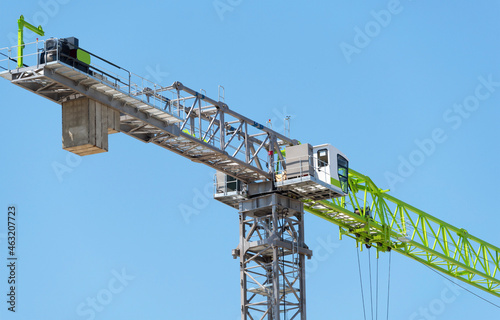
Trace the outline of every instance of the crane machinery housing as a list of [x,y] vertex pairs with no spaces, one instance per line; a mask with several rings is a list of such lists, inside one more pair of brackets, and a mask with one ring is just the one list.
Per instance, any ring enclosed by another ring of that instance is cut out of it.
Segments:
[[240,262],[241,319],[283,319],[285,314],[290,319],[306,319],[305,260],[313,254],[304,241],[304,211],[309,212],[339,226],[340,235],[354,238],[357,244],[371,247],[380,252],[394,250],[445,274],[500,297],[500,249],[398,199],[376,186],[370,178],[350,168],[348,157],[331,144],[311,145],[285,136],[231,109],[221,98],[213,99],[178,82],[165,86],[154,83],[81,47],[77,38],[53,38],[24,44],[20,34],[18,46],[0,49],[0,76],[18,86],[61,105],[63,149],[84,156],[108,151],[108,135],[120,132],[146,143],[152,143],[216,170],[214,199],[239,210],[239,243],[231,255]]

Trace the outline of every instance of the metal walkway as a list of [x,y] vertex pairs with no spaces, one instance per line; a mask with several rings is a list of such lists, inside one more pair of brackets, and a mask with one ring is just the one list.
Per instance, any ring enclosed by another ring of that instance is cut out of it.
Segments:
[[[58,60],[39,65],[39,59],[34,60],[33,66],[18,68],[12,62],[15,58],[0,60],[0,67],[5,70],[0,76],[19,86],[60,104],[71,99],[86,97],[96,100],[120,112],[120,131],[144,142],[153,143],[176,153],[193,161],[202,163],[247,183],[273,179],[273,165],[275,154],[281,156],[281,148],[287,145],[294,145],[299,143],[229,109],[225,103],[214,100],[177,82],[167,87],[162,87],[104,60],[94,59],[101,64],[93,63],[87,73]],[[2,62],[9,63],[7,67],[2,66]],[[10,56],[10,52],[2,55]]]

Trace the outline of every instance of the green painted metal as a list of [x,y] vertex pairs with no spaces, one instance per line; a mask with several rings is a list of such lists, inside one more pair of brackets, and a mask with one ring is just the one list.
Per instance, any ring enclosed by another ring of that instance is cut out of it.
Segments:
[[304,202],[305,210],[339,226],[340,238],[345,235],[355,239],[359,244],[375,248],[377,253],[390,250],[394,250],[439,271],[499,297],[500,297],[500,249],[470,234],[464,229],[457,228],[427,213],[388,194],[388,190],[379,189],[369,177],[349,168],[349,186],[351,191],[348,196],[330,201],[315,201],[309,200]]
[[330,183],[335,186],[339,188],[341,188],[340,182],[332,177],[330,179]]
[[[196,136],[193,132],[192,134],[188,129],[183,129],[182,131],[187,134],[191,135],[191,136],[196,138]],[[202,140],[206,143],[208,143],[208,141],[206,139]]]
[[83,62],[89,65],[91,64],[91,57],[89,53],[84,51],[80,49],[77,49],[77,58],[78,60]]
[[23,16],[22,14],[18,20],[18,58],[17,56],[18,64],[18,68],[21,68],[23,65],[23,53],[24,45],[23,36],[24,28],[26,28],[32,31],[41,36],[44,36],[45,34],[41,26],[36,27],[25,21]]

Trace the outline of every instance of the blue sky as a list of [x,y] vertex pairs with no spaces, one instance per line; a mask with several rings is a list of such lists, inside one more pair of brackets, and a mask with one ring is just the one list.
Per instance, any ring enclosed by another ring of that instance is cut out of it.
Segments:
[[[192,88],[206,89],[208,96],[217,97],[217,85],[225,86],[227,104],[236,111],[264,124],[270,118],[275,129],[282,132],[282,118],[290,114],[292,138],[313,144],[331,143],[348,155],[351,167],[369,176],[382,188],[391,188],[391,194],[495,245],[499,246],[497,206],[500,156],[498,127],[500,96],[500,4],[490,1],[336,1],[253,2],[249,0],[105,2],[100,1],[44,0],[3,3],[0,13],[0,47],[13,46],[20,13],[32,24],[42,24],[48,37],[79,37],[81,47],[164,85],[179,81]],[[2,147],[0,209],[4,218],[8,204],[16,204],[19,211],[19,265],[18,312],[14,315],[6,311],[8,305],[0,303],[1,319],[89,319],[89,302],[106,289],[114,291],[108,304],[98,306],[94,319],[239,319],[239,266],[230,256],[238,241],[238,212],[210,198],[213,170],[194,163],[158,147],[144,144],[120,133],[110,136],[108,153],[78,158],[61,149],[61,107],[2,80],[0,84],[3,122],[0,138]],[[307,314],[310,319],[361,319],[363,315],[354,240],[339,241],[337,227],[306,213],[306,243],[318,254],[307,265]],[[389,319],[480,319],[500,316],[500,310],[462,290],[452,291],[440,276],[412,260],[393,253]],[[400,172],[401,163],[410,162],[418,145],[433,138],[434,148],[407,172]],[[388,255],[380,256],[380,317],[385,316]],[[7,269],[0,268],[0,293],[6,294]],[[361,254],[366,289],[368,252]],[[466,287],[499,305],[500,298]],[[0,237],[0,258],[5,262],[6,240]],[[192,207],[196,214],[183,217],[181,208]],[[479,104],[463,109],[476,98]],[[66,168],[62,174],[54,168]]]

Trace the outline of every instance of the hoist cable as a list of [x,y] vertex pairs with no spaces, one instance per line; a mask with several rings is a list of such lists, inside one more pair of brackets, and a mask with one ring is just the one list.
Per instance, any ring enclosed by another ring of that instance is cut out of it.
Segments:
[[379,260],[377,257],[376,270],[376,306],[375,319],[378,319],[378,305],[379,287]]
[[359,252],[358,248],[356,247],[357,256],[359,275],[360,279],[361,291],[362,300],[363,308],[364,320],[366,320],[366,314],[365,305],[364,294],[362,278],[360,263]]
[[464,287],[457,283],[451,279],[443,275],[437,271],[426,265],[424,265],[434,272],[444,278],[456,285],[463,289],[479,298],[492,305],[498,308],[500,308],[500,305],[498,305],[486,299]]
[[389,263],[388,270],[389,268],[388,275],[388,281],[387,298],[387,309],[386,313],[387,315],[386,319],[388,320],[389,318],[389,307],[390,289],[390,285],[391,267],[391,263],[392,251],[390,251],[389,254]]
[[372,274],[371,259],[370,250],[368,250],[369,269],[369,273],[370,289],[370,294],[371,312],[371,319],[373,320],[373,297],[372,280]]

